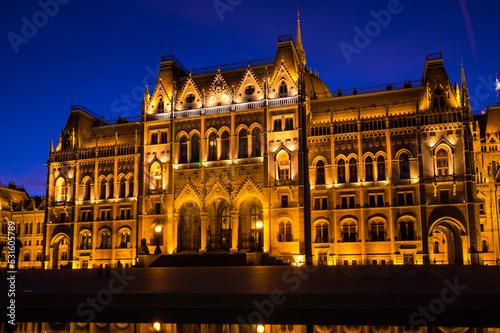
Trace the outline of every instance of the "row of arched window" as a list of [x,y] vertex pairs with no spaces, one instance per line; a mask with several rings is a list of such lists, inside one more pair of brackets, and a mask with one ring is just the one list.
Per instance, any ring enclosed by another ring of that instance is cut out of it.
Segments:
[[[112,249],[113,243],[112,234],[111,230],[107,228],[102,228],[98,234],[97,245],[96,249]],[[79,246],[79,250],[89,250],[93,249],[93,242],[92,233],[89,229],[85,229],[80,232]],[[119,232],[119,237],[117,240],[116,248],[131,248],[131,231],[126,228],[122,228]]]
[[[251,137],[249,139],[248,131],[244,128],[238,132],[237,146],[238,144],[238,158],[256,157],[261,156],[261,131],[256,126],[251,133]],[[224,131],[220,134],[220,138],[214,131],[208,137],[208,154],[207,161],[228,160],[230,157],[230,136],[228,131]],[[200,162],[200,138],[198,134],[194,134],[189,141],[186,135],[182,136],[179,141],[179,164],[188,163],[196,163]],[[249,140],[251,145],[251,149],[249,152]]]
[[[36,223],[30,222],[26,222],[22,225],[19,221],[15,224],[16,228],[15,231],[16,235],[20,235],[22,234],[27,235],[31,235],[34,231],[35,233],[36,234],[41,234],[42,230],[41,229],[42,225],[40,222]],[[2,223],[1,230],[2,234],[8,234],[8,223],[9,222],[5,221]]]
[[[108,176],[107,178],[103,177],[98,181],[98,199],[109,199],[114,198],[114,185],[115,185],[113,176]],[[130,174],[128,178],[123,175],[118,178],[118,190],[117,197],[120,198],[133,197],[134,193],[134,178]],[[55,183],[55,191],[54,193],[56,202],[62,202],[67,200],[68,191],[68,187],[66,179],[60,176]],[[91,200],[92,188],[92,180],[90,177],[86,177],[82,182],[81,188],[83,192],[83,200]]]
[[[387,241],[386,221],[382,219],[374,219],[369,222],[367,233],[367,240],[372,242],[379,241]],[[361,241],[359,234],[358,222],[351,219],[340,223],[340,242],[356,242]],[[333,242],[330,233],[330,223],[325,221],[323,222],[318,222],[314,224],[313,243],[328,243]],[[397,239],[402,240],[417,240],[415,229],[415,222],[410,220],[404,220],[399,222],[399,234]]]

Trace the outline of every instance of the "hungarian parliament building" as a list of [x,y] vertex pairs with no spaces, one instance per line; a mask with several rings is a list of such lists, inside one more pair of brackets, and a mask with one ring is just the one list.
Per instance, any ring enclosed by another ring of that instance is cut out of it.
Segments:
[[[146,265],[156,258],[183,254],[264,256],[295,265],[310,263],[317,265],[440,265],[444,264],[495,265],[499,262],[499,222],[500,106],[492,106],[480,113],[472,113],[463,65],[460,84],[450,82],[441,52],[427,54],[421,79],[365,88],[331,90],[307,65],[299,25],[295,42],[291,35],[279,35],[275,57],[192,70],[188,70],[172,55],[162,55],[155,87],[146,87],[139,117],[109,121],[80,105],[73,105],[58,143],[49,145],[46,198],[31,198],[13,184],[0,188],[2,243],[7,240],[8,221],[14,221],[22,247],[19,255],[21,268],[84,268]],[[6,267],[7,250],[4,245],[1,265]]]

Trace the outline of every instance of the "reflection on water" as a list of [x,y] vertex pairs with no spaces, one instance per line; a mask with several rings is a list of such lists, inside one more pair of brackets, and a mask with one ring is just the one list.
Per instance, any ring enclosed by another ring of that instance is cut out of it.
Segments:
[[[112,333],[116,332],[125,333],[133,333],[146,332],[154,333],[158,332],[167,333],[500,333],[500,328],[480,328],[458,327],[412,327],[390,326],[361,326],[329,325],[250,325],[228,324],[192,324],[154,323],[55,323],[26,322],[22,323],[18,323],[16,330],[11,332],[34,333],[82,332],[91,333]],[[1,326],[3,332],[7,332],[10,325],[3,323]]]

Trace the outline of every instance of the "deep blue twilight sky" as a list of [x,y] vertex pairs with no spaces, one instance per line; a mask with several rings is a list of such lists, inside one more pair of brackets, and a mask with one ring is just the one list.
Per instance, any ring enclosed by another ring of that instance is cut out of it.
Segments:
[[[460,82],[460,58],[463,57],[474,112],[497,100],[493,88],[494,72],[500,72],[498,32],[497,23],[500,18],[500,3],[496,0],[429,0],[335,1],[187,0],[182,1],[138,0],[59,0],[59,8],[47,7],[53,17],[40,13],[43,9],[37,1],[1,1],[0,22],[0,71],[3,85],[0,91],[1,129],[0,180],[4,186],[10,181],[25,185],[30,195],[45,195],[46,168],[43,164],[48,158],[50,139],[56,145],[69,114],[71,97],[76,104],[80,94],[81,104],[106,117],[135,116],[139,114],[144,84],[154,85],[162,44],[164,53],[170,53],[173,42],[175,55],[185,67],[201,67],[275,56],[278,23],[281,33],[288,33],[291,24],[295,36],[297,5],[300,5],[302,33],[308,66],[318,69],[320,76],[332,90],[387,83],[421,78],[428,41],[430,53],[438,51],[441,40],[445,64],[452,82]],[[358,40],[356,53],[351,53],[349,63],[340,45],[356,47],[355,26],[365,32],[368,24],[370,40]],[[376,24],[372,11],[379,12],[389,7],[392,11],[389,24]],[[128,106],[121,98],[131,94]],[[41,0],[40,3],[52,3],[56,0]],[[28,28],[33,22],[37,31]]]

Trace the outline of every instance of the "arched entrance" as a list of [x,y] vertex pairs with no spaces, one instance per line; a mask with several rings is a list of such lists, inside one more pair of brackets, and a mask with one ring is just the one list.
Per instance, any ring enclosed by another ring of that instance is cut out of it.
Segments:
[[260,246],[264,246],[263,230],[257,227],[257,221],[261,220],[262,216],[262,206],[260,201],[257,197],[249,196],[240,204],[239,211],[239,220],[240,224],[239,231],[239,238],[238,249],[255,249]]
[[179,218],[177,244],[177,252],[188,251],[199,250],[201,245],[201,224],[200,211],[199,207],[197,203],[191,201],[183,204],[179,211],[180,220]]
[[57,269],[61,266],[67,266],[69,259],[69,252],[70,246],[69,248],[70,241],[69,237],[65,234],[60,234],[54,237],[50,248],[51,255],[50,253],[50,259],[51,263],[50,267],[53,269]]
[[458,223],[451,220],[443,219],[434,223],[430,231],[432,241],[429,242],[429,252],[433,254],[434,259],[432,259],[435,264],[463,264],[465,260],[463,256],[463,252],[462,235],[465,233],[463,227]]
[[230,204],[224,199],[219,199],[213,201],[208,207],[209,222],[207,228],[207,242],[208,250],[220,250],[229,251],[231,247],[232,234],[231,221],[231,213],[230,215],[231,208]]

